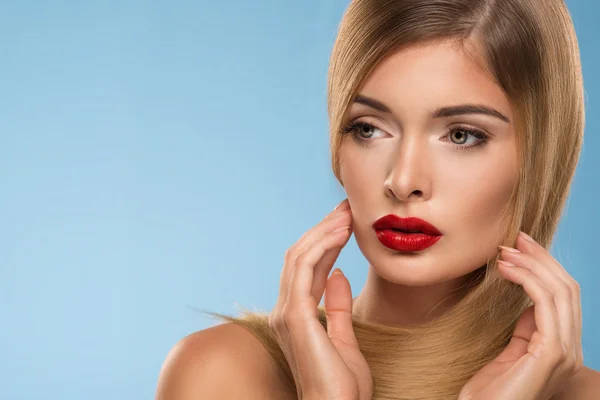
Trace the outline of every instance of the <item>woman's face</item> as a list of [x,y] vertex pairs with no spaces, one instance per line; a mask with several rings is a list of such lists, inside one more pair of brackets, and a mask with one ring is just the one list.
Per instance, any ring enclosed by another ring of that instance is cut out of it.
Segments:
[[[517,177],[517,148],[510,103],[501,89],[464,50],[449,42],[425,45],[420,44],[404,48],[382,61],[372,73],[359,91],[361,97],[374,100],[387,108],[387,113],[358,100],[351,106],[347,121],[368,123],[373,127],[358,126],[343,137],[340,152],[340,175],[352,209],[354,234],[359,248],[379,275],[390,282],[416,286],[430,285],[458,278],[484,265],[489,257],[493,257],[504,234],[499,214],[506,204]],[[444,235],[433,246],[417,252],[402,252],[388,248],[380,242],[372,226],[375,221],[388,213],[403,217],[418,217],[434,225]],[[437,112],[440,108],[457,107],[462,105],[479,105],[498,112],[497,116],[476,112]],[[487,140],[476,137],[486,134]]]

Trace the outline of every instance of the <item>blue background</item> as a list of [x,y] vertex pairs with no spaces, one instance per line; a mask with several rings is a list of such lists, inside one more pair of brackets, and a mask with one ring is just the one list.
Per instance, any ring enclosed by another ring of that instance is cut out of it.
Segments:
[[[217,323],[195,310],[199,308],[230,314],[237,314],[236,304],[268,311],[275,304],[284,251],[345,197],[330,169],[326,104],[326,75],[331,47],[347,0],[259,1],[113,1],[91,2],[67,1],[2,1],[0,12],[0,254],[0,385],[3,399],[153,399],[159,369],[170,348],[185,335]],[[570,198],[552,253],[582,286],[585,364],[600,370],[600,303],[597,240],[600,157],[599,70],[600,4],[592,0],[568,0],[581,45],[587,104],[586,140]],[[338,260],[357,295],[366,277],[366,264],[353,238]]]

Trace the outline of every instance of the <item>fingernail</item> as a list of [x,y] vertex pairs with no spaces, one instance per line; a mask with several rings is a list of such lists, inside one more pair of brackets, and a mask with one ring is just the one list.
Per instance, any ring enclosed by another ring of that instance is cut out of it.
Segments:
[[528,235],[522,231],[520,231],[521,236],[526,240],[530,242],[535,243],[535,241]]
[[502,260],[498,260],[498,263],[505,266],[512,267],[516,267],[516,265],[512,263]]
[[518,250],[510,247],[502,246],[497,246],[501,249],[505,250],[509,252],[516,253],[522,253]]
[[347,199],[345,199],[337,205],[334,209],[334,211],[337,210],[340,206],[344,205]]
[[333,271],[332,275],[338,274],[343,276],[343,275],[342,271],[338,268],[337,268]]

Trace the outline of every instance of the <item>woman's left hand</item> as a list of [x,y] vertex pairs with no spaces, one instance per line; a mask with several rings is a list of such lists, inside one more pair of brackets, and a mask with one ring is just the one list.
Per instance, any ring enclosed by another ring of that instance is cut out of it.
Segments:
[[527,308],[517,323],[515,330],[509,343],[499,356],[479,371],[468,381],[459,394],[459,400],[548,400],[558,391],[563,383],[580,370],[583,365],[583,355],[581,341],[582,320],[579,285],[551,255],[546,249],[536,243],[521,231],[517,240],[517,250],[502,246],[501,257],[498,266],[503,277],[522,286],[535,304]]

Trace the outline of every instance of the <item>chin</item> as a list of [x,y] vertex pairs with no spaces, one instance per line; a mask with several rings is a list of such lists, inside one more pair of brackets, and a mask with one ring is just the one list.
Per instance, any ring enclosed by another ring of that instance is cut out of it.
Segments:
[[479,263],[474,260],[459,259],[453,260],[449,251],[444,249],[443,239],[428,248],[418,252],[399,252],[384,246],[375,238],[366,243],[357,241],[358,246],[369,263],[380,277],[391,283],[409,286],[431,286],[455,280],[465,276],[476,270],[486,263],[485,260]]
[[460,274],[456,276],[451,275],[437,267],[430,262],[407,261],[407,262],[397,259],[378,261],[370,264],[375,270],[381,278],[391,283],[401,285],[419,287],[433,286],[459,278]]

